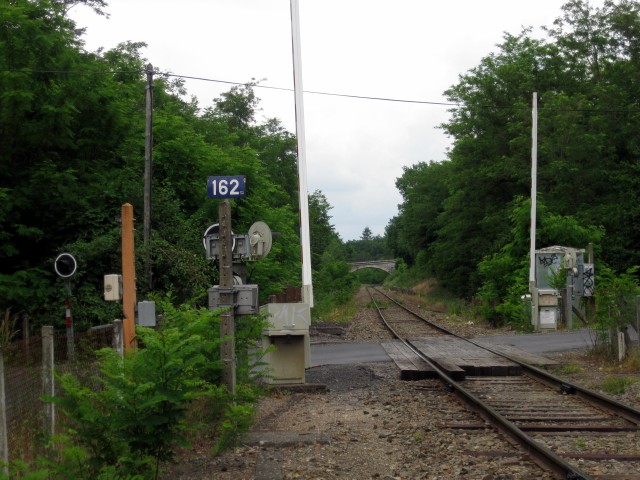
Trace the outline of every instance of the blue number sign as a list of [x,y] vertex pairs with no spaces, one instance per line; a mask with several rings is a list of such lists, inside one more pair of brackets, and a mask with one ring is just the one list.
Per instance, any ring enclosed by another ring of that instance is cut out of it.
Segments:
[[229,198],[244,198],[246,195],[246,176],[213,176],[207,178],[207,190],[208,198],[224,199]]

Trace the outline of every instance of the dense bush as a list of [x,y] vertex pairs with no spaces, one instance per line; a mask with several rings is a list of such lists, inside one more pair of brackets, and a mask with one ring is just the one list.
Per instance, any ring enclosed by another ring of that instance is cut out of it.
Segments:
[[130,351],[123,357],[111,348],[98,351],[100,374],[90,379],[80,379],[68,373],[59,377],[61,393],[50,400],[59,407],[66,429],[64,435],[51,440],[49,456],[41,458],[31,467],[17,464],[12,466],[13,472],[44,471],[47,478],[67,478],[70,471],[74,472],[73,478],[157,478],[161,463],[173,460],[177,447],[188,445],[189,433],[201,426],[198,416],[192,414],[195,406],[208,412],[204,421],[216,425],[217,437],[216,453],[235,444],[236,439],[249,427],[261,389],[256,385],[253,369],[263,352],[256,346],[260,331],[265,324],[262,318],[244,319],[237,324],[238,371],[236,395],[230,396],[221,381],[222,366],[220,358],[219,314],[205,309],[195,309],[189,306],[173,307],[169,301],[160,301],[161,325],[156,329],[137,327],[138,348]]

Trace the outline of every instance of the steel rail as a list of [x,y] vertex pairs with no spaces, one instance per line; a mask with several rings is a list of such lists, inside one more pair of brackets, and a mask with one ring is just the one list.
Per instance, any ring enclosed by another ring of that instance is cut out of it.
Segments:
[[506,353],[495,350],[486,345],[465,337],[459,335],[447,329],[432,322],[416,312],[406,307],[379,289],[373,288],[379,293],[403,309],[414,315],[435,328],[454,337],[472,344],[519,365],[527,374],[550,387],[555,388],[559,388],[564,394],[574,394],[579,397],[596,404],[610,413],[617,415],[634,424],[640,427],[640,410],[625,404],[594,391],[585,388],[567,381],[539,368],[510,356]]
[[625,404],[594,391],[585,388],[562,379],[552,374],[530,364],[525,363],[506,354],[495,350],[482,344],[476,343],[475,341],[461,337],[463,339],[494,354],[502,357],[519,365],[528,375],[552,388],[559,388],[562,393],[575,395],[587,401],[595,404],[610,413],[618,416],[639,427],[640,427],[640,410]]
[[[394,335],[432,368],[443,382],[448,390],[473,408],[494,427],[514,440],[540,465],[568,480],[592,480],[590,476],[571,465],[546,447],[537,442],[492,407],[488,405],[446,374],[443,370],[409,342],[399,337],[387,321],[370,291],[371,298],[375,305],[379,315],[384,323]],[[374,289],[379,293],[395,303],[399,306],[442,331],[447,330],[436,325],[402,305],[378,289]],[[465,339],[449,332],[456,337]]]

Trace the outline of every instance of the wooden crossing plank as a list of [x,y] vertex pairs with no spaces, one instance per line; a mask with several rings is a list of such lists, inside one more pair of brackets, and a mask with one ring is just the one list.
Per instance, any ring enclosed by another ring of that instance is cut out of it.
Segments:
[[401,372],[401,380],[415,380],[431,378],[437,378],[436,372],[432,369],[430,365],[425,362],[401,342],[385,342],[381,344],[385,351],[398,367]]
[[524,351],[510,345],[496,344],[478,339],[473,339],[479,344],[483,345],[496,351],[511,356],[521,362],[536,366],[555,366],[559,365],[559,362],[540,355]]
[[466,371],[455,363],[455,361],[451,361],[451,359],[444,357],[430,357],[441,369],[445,371],[450,378],[457,381],[466,379],[465,378]]
[[410,342],[426,356],[431,359],[457,379],[461,376],[460,369],[464,372],[461,377],[464,379],[464,374],[471,376],[501,376],[518,375],[522,372],[520,366],[504,358],[485,350],[478,346],[455,337],[428,337],[414,340]]
[[469,376],[514,376],[521,375],[522,371],[520,366],[500,357],[493,357],[489,358],[461,358],[459,364]]
[[[414,346],[455,380],[461,380],[468,376],[516,376],[521,374],[521,366],[460,338],[445,336],[437,337],[426,337],[410,340]],[[435,378],[436,374],[429,365],[417,356],[401,342],[382,342],[383,347],[401,371],[401,379]],[[558,363],[544,357],[519,350],[511,346],[493,344],[476,340],[478,344],[484,345],[498,352],[502,352],[513,357],[522,362],[541,366],[554,365]]]

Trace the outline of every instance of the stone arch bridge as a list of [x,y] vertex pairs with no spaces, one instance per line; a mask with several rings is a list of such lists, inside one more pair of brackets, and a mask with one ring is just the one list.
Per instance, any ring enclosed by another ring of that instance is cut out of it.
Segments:
[[351,266],[351,272],[359,270],[365,268],[373,268],[382,270],[388,273],[394,272],[396,261],[394,260],[371,260],[373,261],[349,262]]

